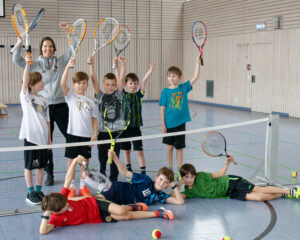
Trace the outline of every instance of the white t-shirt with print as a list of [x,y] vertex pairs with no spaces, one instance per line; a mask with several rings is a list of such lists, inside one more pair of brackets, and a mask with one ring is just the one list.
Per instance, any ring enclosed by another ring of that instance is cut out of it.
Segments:
[[22,90],[20,94],[21,105],[23,113],[23,116],[20,130],[19,139],[26,139],[27,141],[37,145],[46,145],[48,142],[48,127],[47,122],[50,122],[49,113],[48,103],[45,97],[32,95],[28,90],[25,95]]
[[97,109],[95,104],[92,99],[89,98],[85,96],[76,94],[71,91],[69,91],[67,96],[65,96],[65,99],[68,105],[69,109],[69,119],[67,133],[73,135],[83,137],[91,138],[94,134],[92,124],[92,117],[97,119]]

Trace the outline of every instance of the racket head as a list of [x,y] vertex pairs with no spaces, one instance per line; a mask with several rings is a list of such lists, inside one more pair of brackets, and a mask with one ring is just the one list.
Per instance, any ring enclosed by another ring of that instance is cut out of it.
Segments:
[[11,16],[14,29],[16,33],[20,39],[23,39],[22,36],[24,33],[28,33],[29,29],[26,12],[22,6],[21,4],[17,3],[18,4],[14,4],[12,10],[12,14]]
[[40,10],[32,20],[30,24],[29,25],[29,32],[31,32],[36,26],[43,16],[45,12],[45,9],[43,8],[41,9]]
[[116,57],[128,46],[131,38],[131,34],[132,34],[128,26],[124,25],[122,25],[121,24],[119,33],[116,39],[113,43],[114,48],[116,52]]
[[223,134],[217,131],[211,131],[207,133],[202,140],[201,145],[202,149],[207,155],[215,157],[222,156],[227,156],[226,147],[227,147],[226,140]]
[[111,183],[109,179],[98,171],[94,169],[90,169],[86,165],[85,170],[82,175],[82,178],[87,185],[92,188],[100,192],[110,187]]
[[106,46],[110,44],[117,38],[120,31],[120,27],[118,22],[116,19],[109,17],[108,17],[101,19],[96,25],[94,31],[95,50],[102,47]]
[[74,52],[75,54],[77,50],[79,45],[80,45],[85,36],[86,32],[87,25],[85,19],[77,19],[73,24],[70,29],[68,35],[68,42],[69,44],[72,48]]
[[201,21],[195,21],[192,26],[191,31],[192,38],[195,44],[198,48],[202,55],[202,51],[204,46],[206,42],[207,34],[207,29],[205,24]]

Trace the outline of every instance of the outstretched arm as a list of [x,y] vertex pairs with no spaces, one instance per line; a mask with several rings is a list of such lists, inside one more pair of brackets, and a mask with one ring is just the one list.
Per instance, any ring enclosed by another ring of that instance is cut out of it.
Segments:
[[98,94],[100,90],[100,86],[97,80],[97,77],[95,71],[94,61],[94,57],[92,56],[91,55],[88,59],[88,61],[90,64],[90,72],[93,85],[96,96]]
[[29,62],[32,61],[32,56],[26,56],[25,58],[26,64],[23,74],[22,90],[22,91],[25,95],[28,89],[29,78],[30,66]]
[[69,189],[71,182],[74,178],[75,174],[75,171],[77,163],[83,164],[82,163],[83,161],[87,161],[83,156],[79,155],[74,159],[73,160],[68,170],[65,178],[64,187],[68,189]]
[[194,74],[192,78],[190,80],[191,85],[192,85],[198,80],[200,73],[200,66],[201,60],[201,56],[200,52],[198,56],[197,56],[195,69]]
[[69,88],[67,84],[69,70],[71,66],[75,64],[75,58],[73,57],[71,57],[66,67],[62,76],[61,82],[60,84],[63,92],[65,96],[67,96],[69,91]]
[[120,161],[115,152],[111,152],[110,149],[108,153],[108,158],[112,157],[112,158],[116,165],[120,173],[125,177],[131,179],[133,174],[131,171],[128,171],[121,161]]
[[[126,69],[126,58],[124,57],[119,56],[118,60],[120,61],[122,66],[119,76],[119,78],[117,78],[118,82],[117,81],[118,89],[121,92],[123,92],[124,85],[125,85]],[[119,64],[116,64],[117,67],[115,68],[116,70],[116,75],[118,75],[117,71],[118,67],[117,65]]]
[[146,85],[147,81],[151,75],[155,68],[155,64],[152,62],[150,62],[150,67],[148,71],[145,75],[141,83],[141,87],[140,88],[143,93],[145,90]]
[[229,165],[234,159],[232,155],[229,155],[227,158],[227,159],[224,165],[221,169],[221,170],[217,172],[211,173],[212,178],[216,178],[221,177],[225,175],[228,169]]

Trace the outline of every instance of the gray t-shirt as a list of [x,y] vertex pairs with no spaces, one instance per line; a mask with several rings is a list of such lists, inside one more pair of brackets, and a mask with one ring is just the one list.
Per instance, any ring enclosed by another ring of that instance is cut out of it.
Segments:
[[125,126],[124,113],[123,115],[122,106],[122,93],[117,89],[114,93],[110,94],[106,94],[104,93],[100,90],[95,96],[96,101],[98,106],[98,126],[99,132],[107,132],[107,129],[105,128],[104,119],[104,113],[106,108],[106,123],[108,127],[112,132],[117,131],[123,130]]

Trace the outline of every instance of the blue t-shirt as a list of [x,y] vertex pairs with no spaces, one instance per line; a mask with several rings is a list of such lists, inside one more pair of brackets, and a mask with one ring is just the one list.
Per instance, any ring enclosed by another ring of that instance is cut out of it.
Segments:
[[176,127],[181,125],[186,122],[191,121],[189,110],[188,101],[188,92],[192,90],[192,87],[189,80],[182,84],[179,84],[177,88],[173,89],[168,88],[164,88],[161,93],[159,104],[161,106],[165,106],[165,124],[167,129]]
[[144,97],[144,93],[140,90],[135,93],[130,93],[124,90],[123,91],[123,105],[126,104],[128,104],[131,111],[127,111],[126,107],[124,110],[124,115],[126,122],[129,118],[130,122],[129,126],[132,127],[138,127],[143,126],[142,115],[142,98]]
[[155,202],[165,203],[166,199],[170,197],[170,195],[162,191],[157,191],[154,187],[154,183],[148,175],[142,174],[133,173],[132,179],[132,183],[122,182],[113,182],[111,188],[107,191],[101,193],[106,199],[114,202],[118,204],[132,204],[136,202],[142,202],[148,205],[154,204]]

